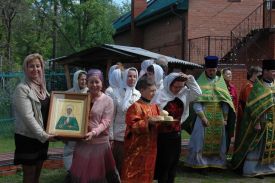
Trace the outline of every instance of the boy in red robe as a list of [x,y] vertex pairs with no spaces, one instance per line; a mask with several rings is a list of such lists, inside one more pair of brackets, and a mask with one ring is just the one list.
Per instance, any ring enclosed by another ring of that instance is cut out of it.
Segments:
[[124,141],[125,139],[125,154],[122,167],[121,179],[123,183],[149,183],[153,182],[155,165],[157,150],[157,130],[156,125],[151,119],[160,114],[159,109],[156,104],[150,104],[151,99],[154,97],[156,91],[156,87],[153,81],[149,80],[145,77],[138,81],[137,88],[141,94],[141,98],[136,102],[129,107],[126,116],[126,124],[127,124]]

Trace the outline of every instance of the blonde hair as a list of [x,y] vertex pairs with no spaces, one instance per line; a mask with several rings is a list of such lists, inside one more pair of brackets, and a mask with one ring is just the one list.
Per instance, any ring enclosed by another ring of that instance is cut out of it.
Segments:
[[[41,55],[38,53],[32,53],[34,54],[29,54],[24,60],[23,65],[23,69],[25,78],[25,82],[33,89],[34,89],[38,97],[43,100],[44,99],[45,99],[47,92],[46,88],[46,84],[44,70],[45,66],[44,65],[44,61],[42,55]],[[33,80],[32,82],[27,74],[28,64],[28,63],[34,60],[37,59],[38,59],[41,65],[41,75],[39,81],[39,83],[36,83],[40,85],[42,92],[42,94],[39,93],[41,92],[37,92],[36,89],[37,89],[33,83],[35,82]]]
[[33,60],[38,59],[40,62],[42,68],[44,71],[44,61],[42,55],[41,55],[38,53],[32,53],[34,54],[30,54],[24,59],[23,66],[24,71],[26,72],[27,67],[29,62]]

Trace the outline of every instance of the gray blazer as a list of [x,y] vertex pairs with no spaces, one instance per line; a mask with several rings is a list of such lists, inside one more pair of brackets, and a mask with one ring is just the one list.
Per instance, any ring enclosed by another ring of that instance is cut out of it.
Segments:
[[18,85],[15,90],[13,98],[13,109],[15,120],[15,133],[39,140],[43,143],[48,140],[49,136],[44,130],[43,127],[43,122],[41,110],[41,104],[38,98],[35,94],[33,90],[24,82]]

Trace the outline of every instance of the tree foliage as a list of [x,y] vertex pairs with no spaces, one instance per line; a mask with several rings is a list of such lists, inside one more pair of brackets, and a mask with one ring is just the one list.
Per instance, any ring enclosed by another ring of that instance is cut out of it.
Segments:
[[0,0],[0,55],[4,63],[4,67],[0,71],[15,71],[20,69],[23,60],[26,55],[30,53],[37,52],[41,53],[46,59],[67,55],[80,50],[105,43],[113,43],[112,36],[114,32],[112,25],[113,21],[126,11],[127,3],[120,6],[116,4],[111,0]]

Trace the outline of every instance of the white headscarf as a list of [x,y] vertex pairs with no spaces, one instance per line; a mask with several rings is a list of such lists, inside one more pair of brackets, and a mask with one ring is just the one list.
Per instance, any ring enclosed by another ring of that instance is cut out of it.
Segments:
[[[125,94],[123,99],[122,100],[121,106],[123,111],[126,111],[128,108],[129,107],[129,103],[136,102],[134,101],[131,102],[133,94],[136,94],[138,99],[139,97],[140,99],[140,94],[135,88],[136,85],[138,80],[138,72],[136,68],[132,67],[127,69],[126,69],[123,74],[123,82],[122,87],[123,91],[125,88]],[[129,71],[131,71],[131,70],[135,71],[137,76],[136,82],[135,82],[134,86],[131,86],[131,87],[127,85],[128,75]]]
[[118,65],[114,65],[110,67],[108,74],[108,78],[112,77],[111,76],[111,74],[116,68],[117,70]]
[[155,82],[157,89],[162,89],[163,87],[163,78],[164,72],[161,66],[157,65],[158,64],[153,64],[154,70],[154,76]]
[[154,60],[152,59],[147,59],[149,60],[144,60],[141,64],[141,70],[139,74],[139,78],[140,78],[147,72],[147,68],[154,63]]
[[120,92],[121,87],[122,89],[122,84],[123,80],[122,79],[123,75],[122,74],[121,69],[115,69],[110,73],[109,78],[109,85],[111,86],[109,86],[112,90],[114,95],[118,98],[118,102],[120,102],[121,101]]
[[87,93],[88,89],[88,87],[86,87],[82,89],[79,88],[79,84],[78,82],[79,76],[81,73],[85,73],[83,74],[87,75],[87,72],[83,70],[79,70],[75,72],[73,78],[73,89],[72,87],[69,91],[68,89],[68,92],[83,93]]
[[[177,95],[173,94],[170,90],[170,86],[172,82],[173,82],[175,78],[179,77],[182,74],[178,73],[171,73],[165,77],[163,84],[164,88],[163,89],[159,91],[158,95],[154,99],[153,103],[155,103],[159,105],[162,109],[166,106],[168,102],[173,101],[176,97],[180,99],[183,103],[184,105],[186,101],[186,95],[182,94],[184,93],[182,92],[188,88],[186,86],[181,89]],[[181,124],[186,118],[184,120],[184,113],[185,115],[184,111],[181,118]],[[183,107],[186,108],[186,106]]]
[[109,85],[113,88],[120,88],[122,84],[122,76],[121,69],[114,69],[109,76]]

